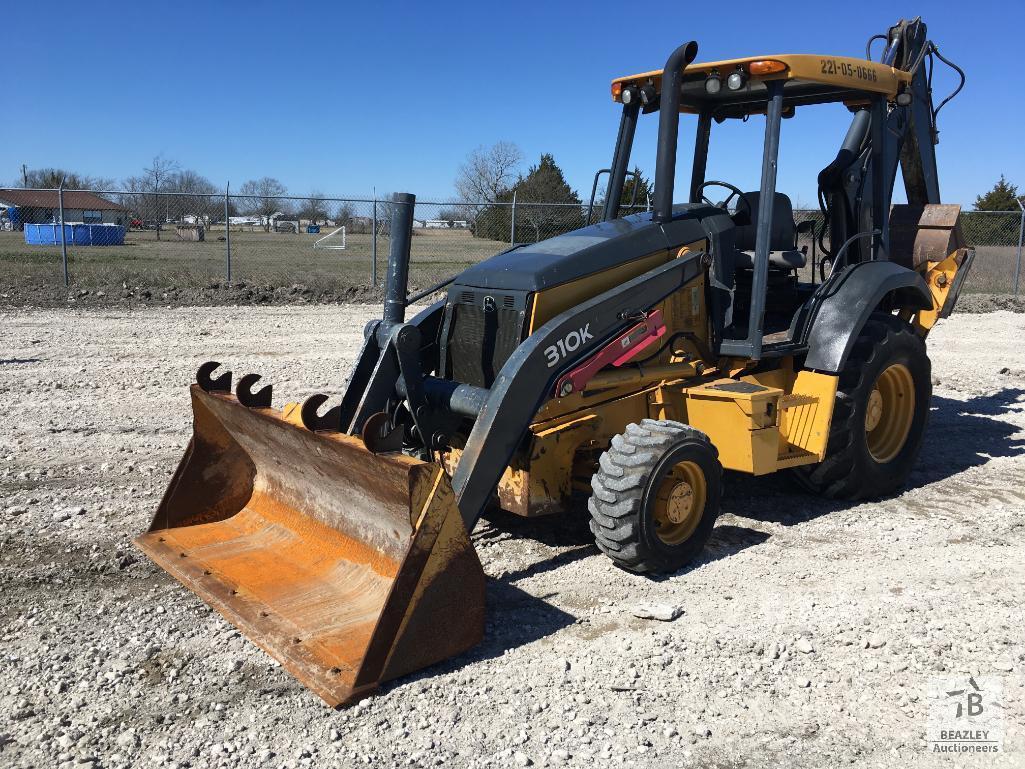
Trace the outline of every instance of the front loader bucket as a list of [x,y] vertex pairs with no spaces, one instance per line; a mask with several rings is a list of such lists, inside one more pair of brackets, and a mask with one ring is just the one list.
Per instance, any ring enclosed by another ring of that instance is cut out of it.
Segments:
[[295,409],[250,408],[226,392],[209,392],[193,384],[194,435],[147,532],[135,541],[152,559],[218,611],[332,706],[350,703],[371,692],[379,684],[467,650],[482,639],[484,620],[484,575],[455,502],[448,477],[440,467],[402,455],[372,455],[358,439],[336,432],[313,432],[302,426]]

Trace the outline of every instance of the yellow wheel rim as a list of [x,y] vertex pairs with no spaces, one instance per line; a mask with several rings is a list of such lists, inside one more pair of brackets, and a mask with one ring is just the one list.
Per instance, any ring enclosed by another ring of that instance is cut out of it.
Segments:
[[909,434],[915,411],[915,396],[913,376],[907,366],[898,363],[890,366],[881,372],[868,399],[865,416],[865,426],[868,450],[874,460],[878,463],[885,463],[894,459],[904,446]]
[[688,539],[693,533],[701,519],[706,500],[706,482],[703,472],[695,462],[685,461],[674,466],[662,481],[658,489],[654,503],[653,514],[657,535],[661,541],[668,545],[677,545]]

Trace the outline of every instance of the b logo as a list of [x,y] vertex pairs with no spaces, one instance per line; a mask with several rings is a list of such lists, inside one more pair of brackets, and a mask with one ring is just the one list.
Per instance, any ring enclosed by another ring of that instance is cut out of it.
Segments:
[[486,312],[494,312],[496,308],[496,303],[494,297],[490,295],[486,295],[483,299],[483,310]]

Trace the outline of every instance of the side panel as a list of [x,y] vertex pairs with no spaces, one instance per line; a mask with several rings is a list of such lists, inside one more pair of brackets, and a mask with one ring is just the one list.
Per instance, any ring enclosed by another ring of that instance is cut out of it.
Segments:
[[917,310],[932,309],[932,299],[928,286],[918,273],[889,261],[871,261],[854,264],[832,279],[821,285],[809,301],[810,312],[803,331],[803,337],[808,350],[804,368],[835,374],[841,371],[856,339],[868,318],[891,293],[894,308]]
[[586,300],[598,295],[667,261],[669,257],[669,251],[659,251],[634,260],[573,281],[540,291],[535,294],[529,332],[532,333],[554,317]]

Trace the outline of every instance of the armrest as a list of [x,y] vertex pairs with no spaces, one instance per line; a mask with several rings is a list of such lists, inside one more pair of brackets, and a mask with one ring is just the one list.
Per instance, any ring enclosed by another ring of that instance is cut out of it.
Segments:
[[794,246],[796,250],[798,244],[797,242],[801,235],[807,233],[811,235],[813,242],[814,240],[817,223],[814,219],[805,219],[795,225],[795,237]]

